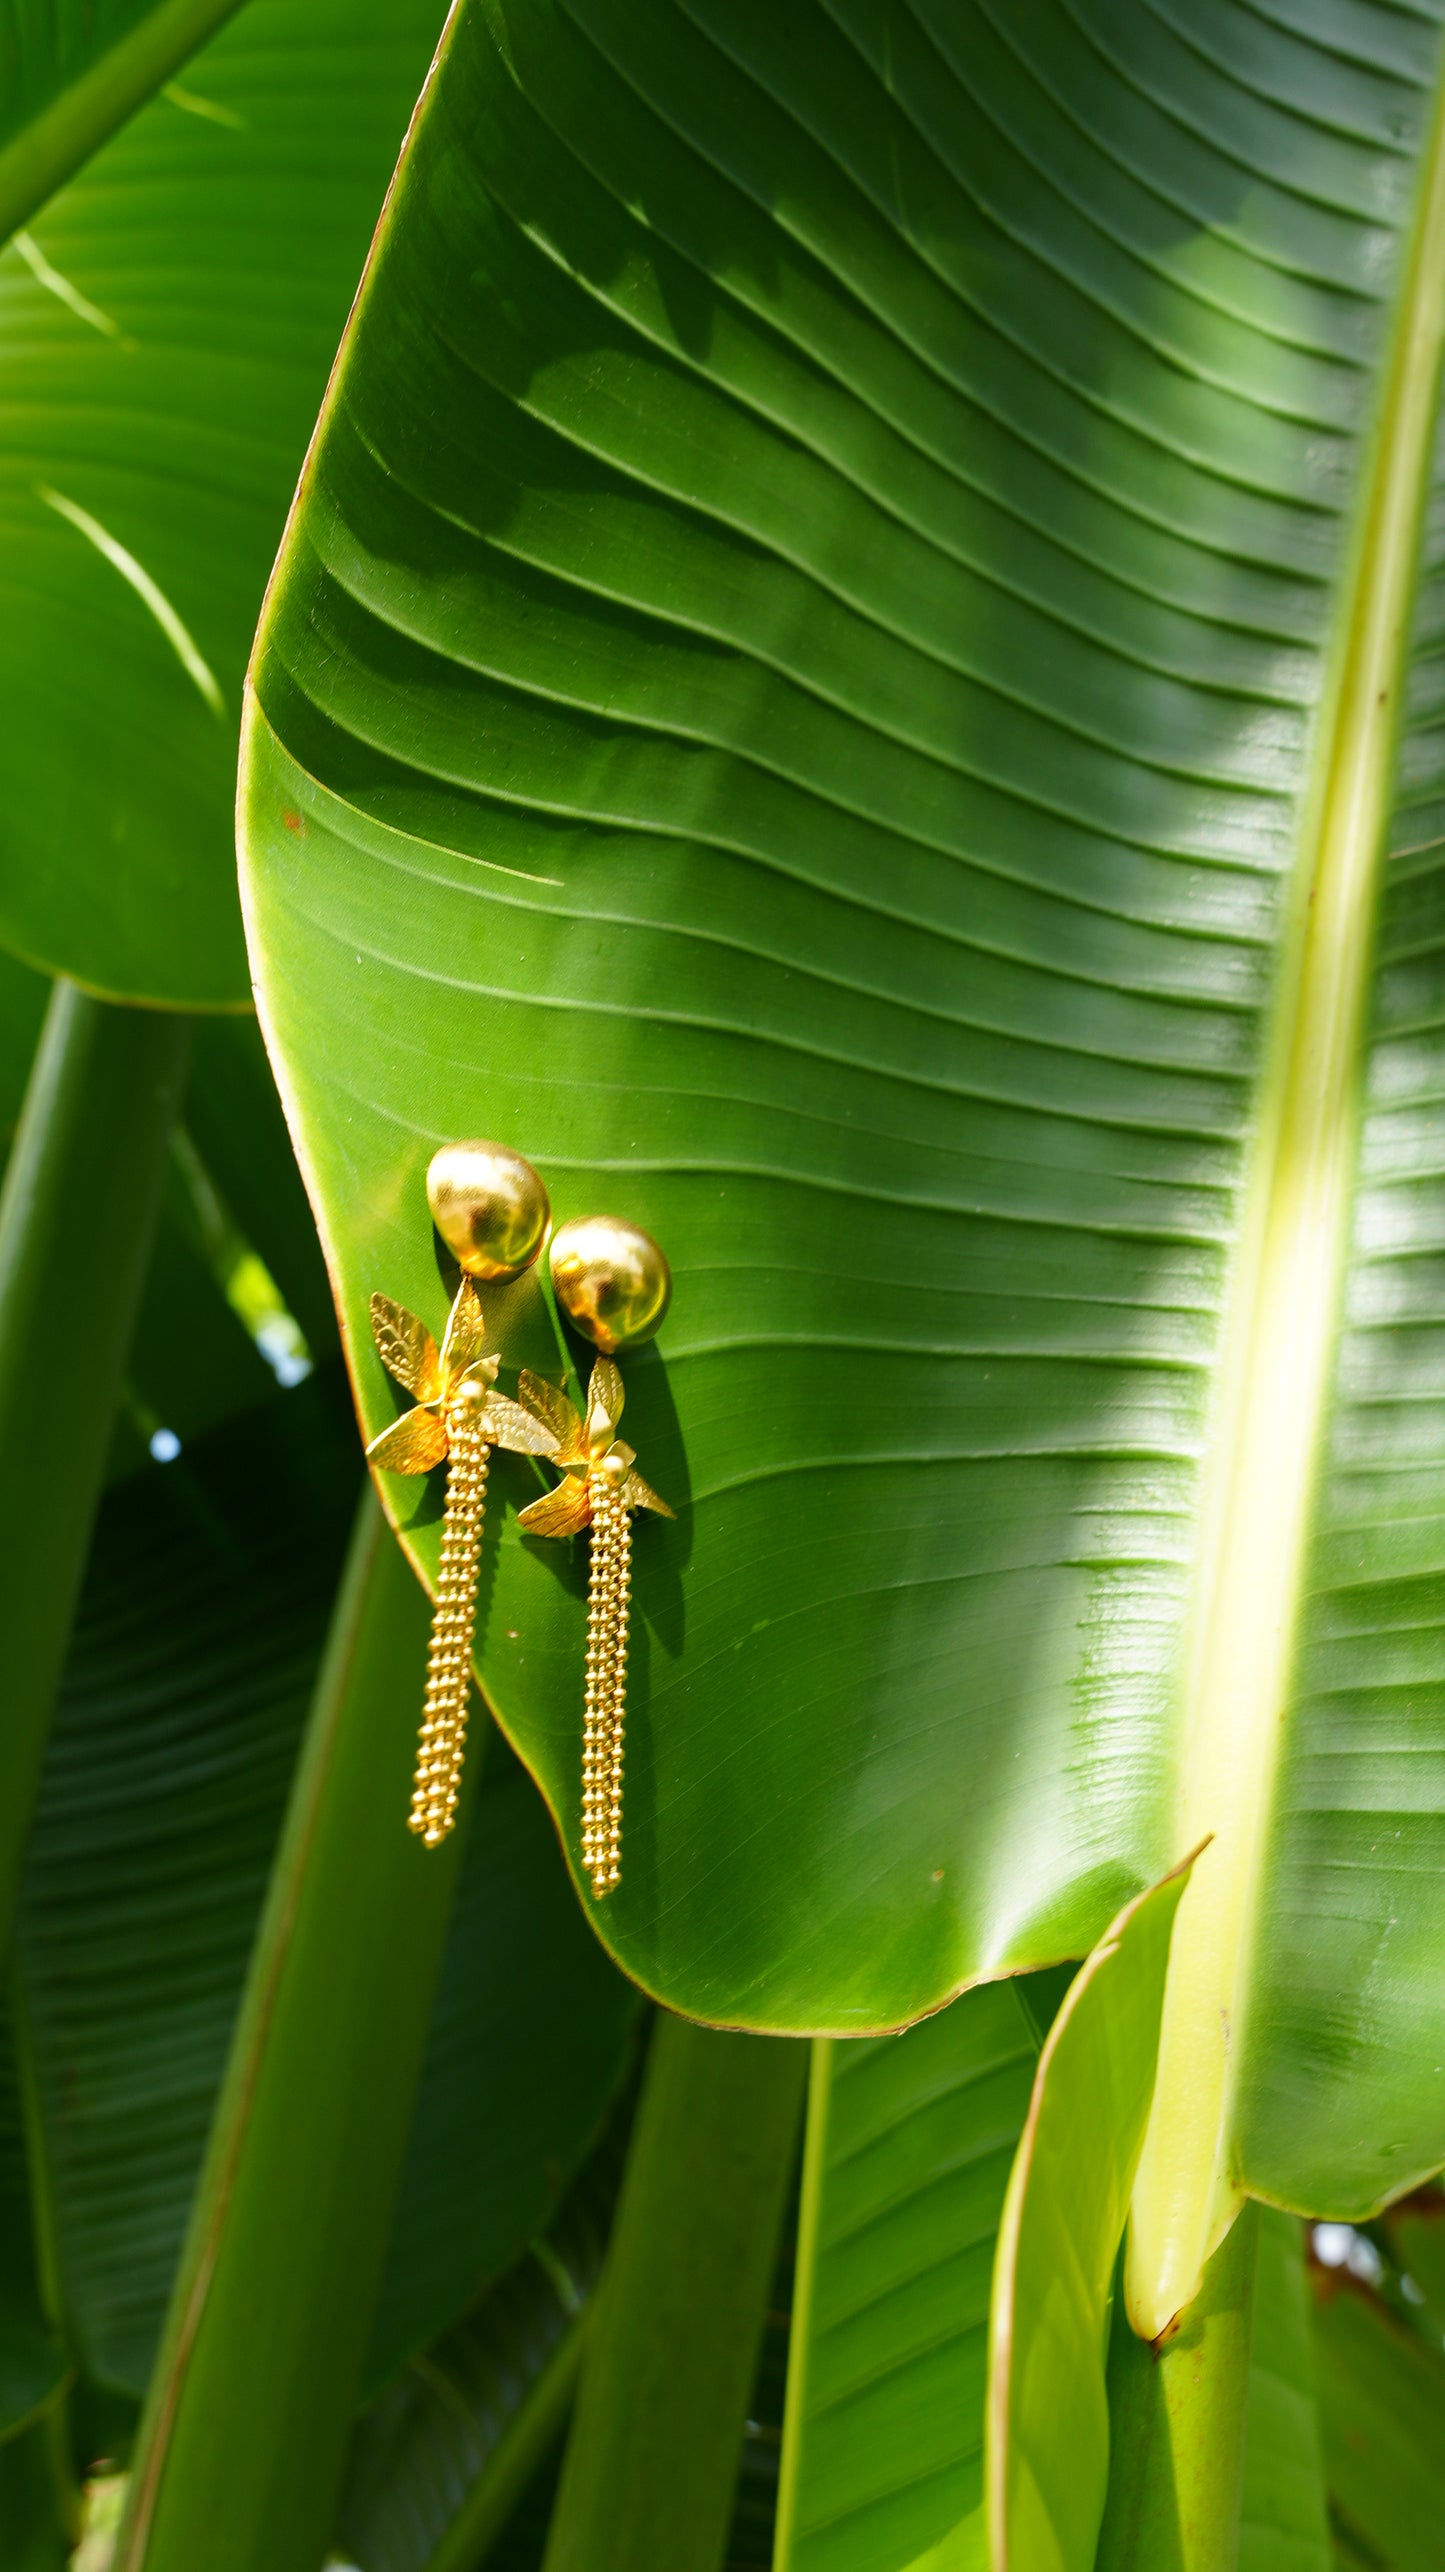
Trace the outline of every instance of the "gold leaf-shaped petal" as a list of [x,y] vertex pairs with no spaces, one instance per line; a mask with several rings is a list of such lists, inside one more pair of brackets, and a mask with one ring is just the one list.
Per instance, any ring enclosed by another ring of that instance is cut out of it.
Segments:
[[582,1455],[583,1449],[583,1423],[567,1396],[530,1369],[522,1368],[519,1379],[519,1391],[523,1405],[552,1431],[555,1442],[554,1452],[562,1462]]
[[440,1418],[431,1410],[419,1407],[403,1415],[371,1442],[366,1451],[369,1462],[386,1470],[404,1474],[419,1474],[429,1471],[448,1454],[447,1432]]
[[614,1362],[606,1357],[599,1357],[593,1367],[588,1392],[589,1415],[601,1408],[614,1432],[622,1415],[625,1399],[625,1389],[620,1371]]
[[630,1471],[621,1486],[621,1496],[624,1506],[629,1509],[644,1508],[670,1520],[675,1519],[677,1513],[634,1471]]
[[591,1523],[591,1498],[586,1478],[569,1475],[551,1491],[518,1513],[518,1525],[532,1535],[551,1537],[571,1536]]
[[499,1356],[493,1352],[471,1362],[456,1376],[448,1380],[447,1399],[452,1398],[462,1384],[478,1383],[489,1387],[495,1380],[500,1364]]
[[436,1399],[441,1390],[441,1363],[433,1335],[413,1313],[389,1297],[374,1292],[370,1299],[370,1320],[377,1349],[384,1365],[402,1385],[422,1402]]
[[448,1384],[452,1384],[464,1373],[488,1358],[485,1325],[480,1297],[471,1278],[463,1276],[448,1319],[440,1360]]
[[489,1394],[482,1416],[482,1433],[494,1444],[514,1451],[555,1456],[557,1440],[553,1429],[504,1395],[494,1391]]

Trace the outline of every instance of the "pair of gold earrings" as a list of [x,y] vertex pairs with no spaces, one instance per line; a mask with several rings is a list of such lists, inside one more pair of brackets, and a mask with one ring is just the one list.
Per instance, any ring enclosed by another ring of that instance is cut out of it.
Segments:
[[370,1298],[371,1326],[382,1362],[417,1403],[371,1443],[367,1459],[385,1470],[418,1475],[447,1460],[448,1475],[427,1682],[409,1827],[434,1847],[454,1822],[464,1756],[480,1553],[490,1451],[495,1446],[546,1457],[561,1473],[557,1485],[519,1513],[519,1525],[536,1535],[560,1538],[591,1530],[587,1656],[582,1773],[582,1853],[595,1897],[605,1896],[620,1879],[625,1711],[633,1511],[674,1514],[635,1470],[635,1451],[617,1435],[625,1395],[615,1353],[653,1336],[672,1293],[667,1262],[657,1245],[639,1228],[604,1215],[567,1223],[549,1238],[549,1265],[558,1302],[570,1321],[598,1347],[584,1420],[564,1394],[529,1368],[520,1372],[517,1403],[494,1389],[500,1358],[488,1350],[477,1280],[503,1282],[525,1273],[548,1243],[551,1207],[541,1178],[523,1157],[489,1141],[445,1145],[432,1158],[425,1183],[434,1224],[463,1271],[440,1348],[418,1317],[379,1292]]

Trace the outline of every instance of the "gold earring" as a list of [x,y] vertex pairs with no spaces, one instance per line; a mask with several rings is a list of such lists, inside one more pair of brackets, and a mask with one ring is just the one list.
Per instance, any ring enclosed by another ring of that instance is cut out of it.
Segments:
[[550,1221],[546,1191],[536,1172],[519,1156],[489,1142],[443,1146],[427,1169],[428,1197],[437,1228],[464,1268],[440,1350],[427,1327],[404,1307],[376,1292],[369,1301],[377,1352],[390,1372],[416,1399],[416,1405],[370,1443],[366,1452],[371,1465],[403,1474],[422,1474],[447,1459],[448,1474],[427,1681],[409,1826],[430,1848],[444,1839],[453,1826],[464,1756],[480,1552],[491,1446],[537,1453],[551,1452],[534,1416],[494,1389],[500,1358],[486,1349],[483,1310],[473,1277],[507,1278],[518,1275],[536,1258]]
[[642,1507],[670,1519],[675,1514],[635,1470],[635,1451],[616,1435],[626,1397],[613,1352],[651,1337],[666,1312],[672,1287],[667,1261],[656,1243],[637,1228],[606,1216],[565,1225],[554,1238],[549,1260],[562,1309],[602,1352],[592,1370],[585,1422],[564,1394],[527,1369],[519,1377],[520,1398],[548,1439],[547,1452],[564,1477],[554,1489],[519,1513],[519,1525],[533,1534],[563,1538],[590,1526],[589,1608],[582,1776],[582,1854],[595,1898],[603,1898],[620,1880],[626,1680],[631,1574],[631,1512]]

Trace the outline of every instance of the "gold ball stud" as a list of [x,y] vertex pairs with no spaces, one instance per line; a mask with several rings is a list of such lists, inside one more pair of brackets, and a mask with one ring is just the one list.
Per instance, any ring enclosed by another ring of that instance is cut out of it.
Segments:
[[593,1216],[564,1224],[553,1237],[549,1254],[553,1283],[559,1302],[571,1322],[607,1356],[651,1338],[663,1320],[671,1297],[671,1276],[667,1260],[658,1245],[640,1228],[608,1216]]
[[466,1275],[487,1280],[516,1278],[535,1261],[546,1237],[551,1212],[547,1192],[536,1170],[520,1155],[493,1141],[473,1140],[446,1144],[434,1154],[427,1171],[427,1196],[437,1230]]

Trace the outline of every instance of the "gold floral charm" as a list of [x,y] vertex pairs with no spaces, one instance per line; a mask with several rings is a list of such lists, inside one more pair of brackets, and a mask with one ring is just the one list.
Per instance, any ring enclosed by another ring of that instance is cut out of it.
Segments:
[[641,1507],[671,1519],[675,1514],[635,1470],[635,1451],[616,1435],[625,1400],[621,1374],[610,1358],[600,1357],[592,1370],[585,1423],[567,1397],[529,1370],[521,1371],[520,1399],[546,1440],[544,1450],[564,1474],[557,1487],[519,1512],[519,1525],[533,1535],[563,1537],[591,1528],[588,1632],[582,1787],[582,1850],[595,1898],[604,1897],[620,1880],[625,1698],[630,1594],[631,1513]]
[[421,1475],[447,1459],[449,1466],[427,1684],[409,1826],[431,1847],[446,1837],[454,1821],[464,1754],[481,1540],[491,1446],[551,1455],[555,1443],[536,1418],[493,1388],[500,1358],[486,1350],[482,1304],[470,1276],[464,1276],[451,1309],[441,1350],[419,1318],[383,1294],[372,1294],[369,1311],[377,1349],[388,1371],[416,1398],[416,1404],[367,1446],[368,1462],[392,1472]]

